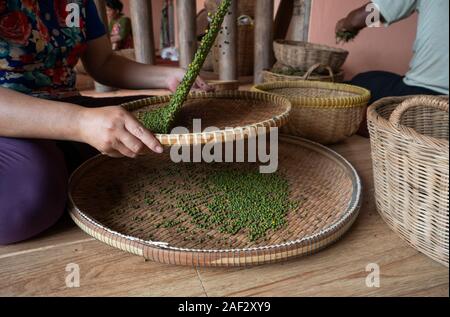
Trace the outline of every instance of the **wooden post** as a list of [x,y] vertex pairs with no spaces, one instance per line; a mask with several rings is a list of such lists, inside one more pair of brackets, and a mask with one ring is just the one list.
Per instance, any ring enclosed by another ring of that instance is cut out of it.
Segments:
[[255,67],[254,71],[255,73],[255,83],[262,83],[262,71],[272,67],[273,59],[273,32],[274,10],[274,0],[256,0],[255,27]]
[[131,15],[136,61],[147,64],[155,64],[155,48],[153,28],[152,8],[151,1],[143,0],[133,0],[129,2],[130,4],[130,13]]
[[183,68],[187,68],[192,61],[197,48],[196,27],[196,0],[176,0],[176,8],[178,20],[178,32],[180,51],[180,66]]
[[238,49],[237,44],[238,46],[237,6],[237,0],[232,0],[230,11],[231,14],[228,14],[225,19],[223,25],[222,30],[218,37],[217,45],[219,45],[219,74],[220,80],[238,80],[238,55]]
[[309,32],[309,28],[311,9],[311,4],[312,0],[294,0],[294,7],[292,20],[291,31],[290,39],[297,41],[308,41]]
[[[106,32],[109,33],[109,25],[106,12],[106,1],[104,0],[94,0],[99,16],[103,23],[105,27]],[[112,87],[106,86],[94,81],[94,83],[95,91],[101,93],[115,91],[116,89]],[[109,40],[109,35],[108,38]]]
[[292,19],[293,15],[294,7],[294,0],[281,0],[280,5],[277,12],[275,20],[274,35],[274,40],[282,39],[286,39]]

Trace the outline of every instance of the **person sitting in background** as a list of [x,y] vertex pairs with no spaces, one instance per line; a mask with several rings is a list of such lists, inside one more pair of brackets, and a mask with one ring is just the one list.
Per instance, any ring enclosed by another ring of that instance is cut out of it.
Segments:
[[[67,190],[69,173],[91,155],[102,153],[112,157],[127,157],[134,158],[149,151],[162,152],[163,148],[156,138],[131,114],[119,106],[131,98],[90,98],[82,96],[75,88],[76,76],[74,68],[81,57],[86,71],[99,83],[114,87],[128,89],[141,89],[160,88],[175,91],[186,72],[182,69],[141,64],[114,54],[93,0],[21,1],[0,0],[0,245],[22,241],[40,233],[54,224],[64,212],[67,199]],[[80,23],[71,23],[69,4],[78,6],[78,10],[72,11],[80,18],[72,19]],[[209,86],[200,77],[196,83],[198,89],[209,90]],[[87,148],[84,155],[82,144]]]
[[[414,55],[409,70],[405,76],[383,71],[373,71],[357,75],[349,83],[366,88],[371,91],[372,95],[371,103],[385,97],[415,95],[449,95],[449,0],[372,0],[373,4],[377,7],[381,15],[381,22],[388,26],[396,22],[409,17],[415,12],[419,13],[417,35],[414,47]],[[370,13],[366,9],[369,3],[353,11],[345,18],[337,22],[336,32],[348,32],[357,33],[368,26],[366,21]],[[367,135],[367,127],[363,127],[362,134]]]
[[132,30],[130,18],[126,17],[123,13],[123,3],[119,0],[106,0],[107,10],[107,15],[109,23],[109,28],[110,38],[112,45],[113,50],[121,50],[126,49],[133,48]]

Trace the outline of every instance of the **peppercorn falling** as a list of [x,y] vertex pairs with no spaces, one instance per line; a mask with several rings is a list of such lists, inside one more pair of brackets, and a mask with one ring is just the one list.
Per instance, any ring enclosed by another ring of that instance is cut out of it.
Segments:
[[343,43],[347,43],[355,39],[358,34],[358,32],[344,31],[340,31],[336,33],[336,43],[338,44]]
[[154,133],[167,134],[169,133],[175,119],[175,116],[186,100],[191,89],[194,84],[213,45],[220,30],[225,17],[231,4],[231,0],[223,0],[213,18],[209,28],[204,36],[191,64],[190,64],[181,84],[179,85],[168,106],[145,114],[141,119],[145,127]]

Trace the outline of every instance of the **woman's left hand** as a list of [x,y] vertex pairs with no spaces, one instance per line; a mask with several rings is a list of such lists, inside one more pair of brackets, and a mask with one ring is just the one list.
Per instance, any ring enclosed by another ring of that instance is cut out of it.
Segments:
[[[167,82],[167,87],[171,92],[175,92],[177,88],[183,79],[185,75],[186,71],[184,69],[180,68],[174,68],[173,72],[171,73],[167,79],[166,84]],[[195,91],[199,91],[208,92],[214,91],[214,88],[210,86],[200,77],[198,77],[193,87],[194,92]]]

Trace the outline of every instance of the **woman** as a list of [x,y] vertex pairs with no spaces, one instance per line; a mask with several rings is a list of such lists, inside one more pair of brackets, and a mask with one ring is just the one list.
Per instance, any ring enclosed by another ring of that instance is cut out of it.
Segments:
[[132,37],[131,20],[122,14],[123,8],[123,3],[119,0],[106,0],[107,9],[107,13],[109,24],[109,28],[110,38],[112,45],[113,50],[118,50],[133,48]]
[[[163,149],[151,132],[147,130],[129,113],[117,106],[97,107],[101,105],[119,105],[123,100],[105,100],[81,97],[75,89],[75,76],[74,67],[80,57],[88,73],[98,82],[110,86],[127,89],[166,88],[174,91],[185,73],[180,69],[144,65],[117,56],[112,52],[110,43],[92,0],[0,0],[0,244],[9,244],[30,238],[50,227],[59,219],[65,209],[68,178],[69,172],[85,158],[76,142],[87,144],[104,154],[113,157],[128,157],[133,158],[150,150],[161,154]],[[207,90],[208,86],[199,78],[196,87]]]

